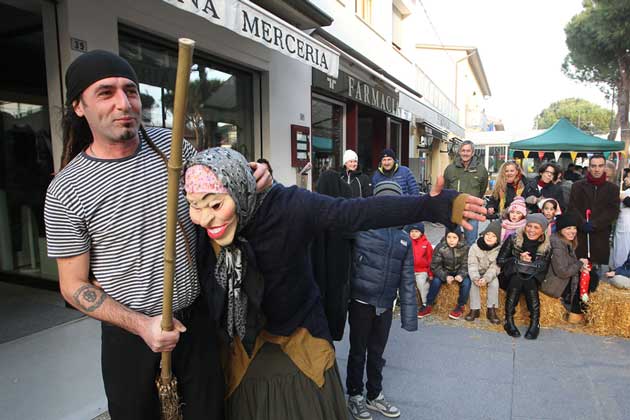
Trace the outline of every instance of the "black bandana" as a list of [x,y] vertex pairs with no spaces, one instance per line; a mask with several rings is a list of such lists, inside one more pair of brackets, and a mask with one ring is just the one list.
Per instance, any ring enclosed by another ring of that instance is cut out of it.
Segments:
[[115,54],[108,51],[99,50],[95,50],[86,53],[80,56],[71,63],[67,70],[65,75],[66,93],[66,101],[69,103],[77,99],[82,92],[96,81],[111,77],[123,77],[129,79],[139,85],[138,78],[134,70],[126,60]]

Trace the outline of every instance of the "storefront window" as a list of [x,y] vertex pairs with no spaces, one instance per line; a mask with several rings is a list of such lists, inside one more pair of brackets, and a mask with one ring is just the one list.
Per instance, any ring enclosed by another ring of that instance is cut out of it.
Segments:
[[314,97],[312,100],[312,128],[311,143],[312,149],[311,156],[313,168],[312,175],[313,189],[317,188],[316,187],[319,174],[328,169],[337,169],[342,166],[343,144],[343,118],[344,106],[322,100]]
[[[232,147],[240,152],[250,160],[254,160],[253,105],[253,73],[218,62],[202,54],[194,56],[188,94],[188,106],[186,120],[186,138],[199,150],[216,146]],[[172,127],[174,91],[177,62],[177,51],[166,43],[157,43],[146,40],[141,36],[130,34],[124,31],[120,35],[120,55],[128,60],[136,71],[140,80],[140,90],[143,108],[143,123],[150,126]]]
[[12,34],[2,37],[2,48],[6,56],[21,56],[21,60],[6,60],[0,68],[0,272],[5,273],[7,279],[42,278],[57,280],[56,262],[47,257],[43,214],[45,194],[54,173],[47,89],[44,36],[42,30],[42,18],[40,14],[0,4],[0,13]]

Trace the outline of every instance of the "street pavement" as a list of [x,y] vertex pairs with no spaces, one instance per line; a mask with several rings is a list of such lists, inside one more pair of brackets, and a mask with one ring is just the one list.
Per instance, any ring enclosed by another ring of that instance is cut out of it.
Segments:
[[[471,420],[609,420],[630,419],[630,340],[583,335],[559,330],[543,329],[538,340],[514,339],[505,334],[471,328],[463,328],[465,321],[440,321],[429,318],[419,321],[419,330],[415,332],[402,331],[399,318],[394,320],[384,357],[387,361],[383,373],[383,392],[389,400],[402,410],[401,419],[412,420],[436,419]],[[336,343],[337,358],[344,385],[348,350],[347,328],[343,342]],[[373,414],[374,420],[387,418],[379,414]]]

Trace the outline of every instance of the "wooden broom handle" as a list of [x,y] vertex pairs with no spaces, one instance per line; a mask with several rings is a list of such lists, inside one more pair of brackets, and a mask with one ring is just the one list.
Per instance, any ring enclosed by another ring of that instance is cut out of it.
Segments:
[[[179,196],[179,178],[182,167],[182,152],[187,104],[187,95],[195,41],[181,37],[178,42],[179,46],[176,84],[174,95],[174,113],[170,154],[168,165],[167,209],[165,246],[164,259],[164,270],[163,305],[161,327],[163,331],[173,331],[173,310],[172,306],[174,277],[176,254],[176,235],[177,211]],[[171,379],[171,352],[162,352],[162,364],[161,375],[162,379]]]

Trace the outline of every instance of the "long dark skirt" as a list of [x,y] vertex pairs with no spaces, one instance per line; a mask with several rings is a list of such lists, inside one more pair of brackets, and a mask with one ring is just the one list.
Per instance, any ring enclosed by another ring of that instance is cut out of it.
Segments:
[[303,374],[277,344],[265,343],[252,362],[239,386],[227,401],[227,420],[293,420],[298,419],[321,420],[348,420],[348,415],[343,390],[336,364],[325,372],[325,384],[321,389],[311,380]]

